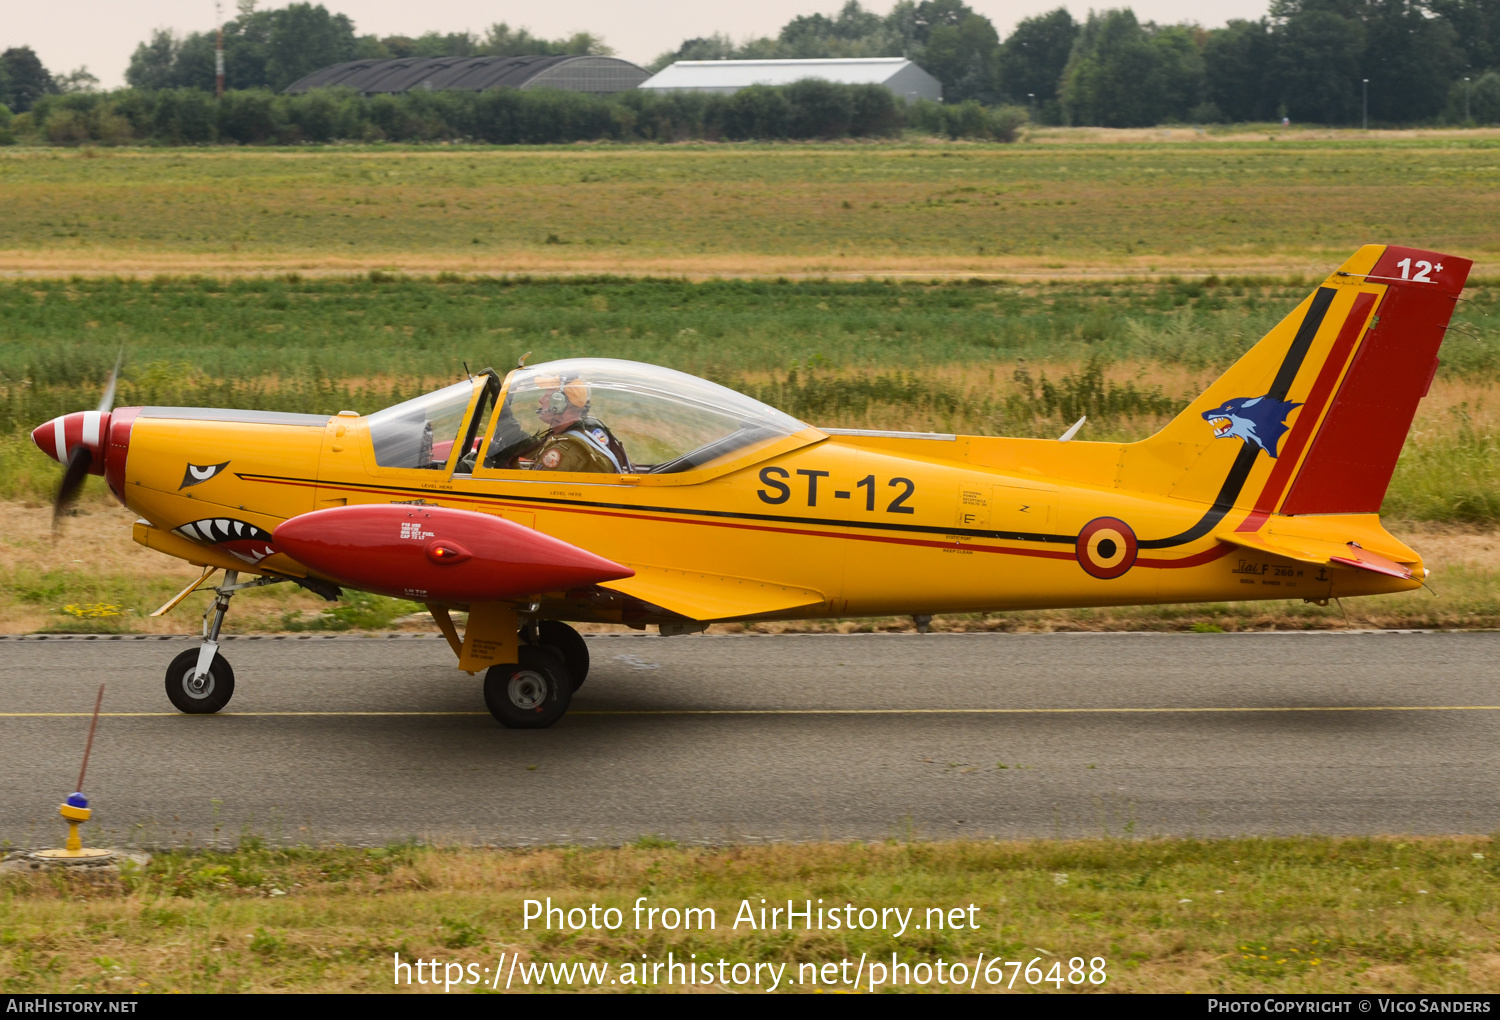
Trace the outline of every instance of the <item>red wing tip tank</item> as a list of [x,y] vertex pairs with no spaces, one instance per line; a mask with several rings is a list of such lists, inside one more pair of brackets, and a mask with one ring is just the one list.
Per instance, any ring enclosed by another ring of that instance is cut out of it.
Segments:
[[346,585],[401,598],[449,602],[509,600],[634,576],[634,571],[571,544],[498,517],[458,509],[390,504],[336,507],[307,513],[280,524],[273,533],[274,545],[314,571]]

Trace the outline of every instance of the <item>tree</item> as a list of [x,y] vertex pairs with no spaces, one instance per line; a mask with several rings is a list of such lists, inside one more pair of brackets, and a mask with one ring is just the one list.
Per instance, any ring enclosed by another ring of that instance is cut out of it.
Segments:
[[780,41],[794,47],[805,41],[814,41],[818,46],[826,45],[829,39],[860,41],[882,33],[885,29],[884,20],[880,16],[865,10],[857,0],[848,0],[836,16],[830,17],[819,14],[795,17],[782,28],[778,36]]
[[1468,97],[1471,118],[1478,124],[1500,124],[1500,72],[1492,71],[1481,76],[1473,83]]
[[1430,0],[1426,7],[1454,29],[1456,42],[1464,54],[1465,69],[1474,72],[1481,72],[1487,69],[1500,68],[1500,0]]
[[1364,26],[1360,22],[1326,10],[1308,10],[1294,14],[1278,27],[1273,69],[1279,93],[1290,117],[1295,120],[1329,124],[1348,124],[1358,122],[1361,112],[1361,61],[1365,38]]
[[[239,6],[239,17],[224,25],[224,38],[227,88],[237,90],[264,88],[269,85],[267,65],[273,27],[279,11],[256,11],[253,3],[243,2]],[[196,55],[191,80],[182,84],[207,90],[213,87],[211,79],[204,76],[210,73],[201,55]],[[201,33],[202,49],[194,53],[211,52],[209,33]]]
[[1453,26],[1440,19],[1427,17],[1418,6],[1396,0],[1374,0],[1365,9],[1366,40],[1361,62],[1363,77],[1370,78],[1370,115],[1383,121],[1408,123],[1437,117],[1445,105],[1451,80],[1465,67],[1466,59]]
[[534,36],[525,27],[513,30],[504,22],[492,25],[483,41],[478,44],[475,52],[495,56],[552,55],[611,55],[614,51],[606,45],[601,37],[587,32],[576,33],[571,37],[549,40]]
[[1162,118],[1182,120],[1198,119],[1195,115],[1204,105],[1206,94],[1206,76],[1201,47],[1206,38],[1206,33],[1197,28],[1179,25],[1161,27],[1147,25],[1150,42],[1160,56],[1164,90]]
[[98,77],[89,72],[86,66],[81,66],[72,71],[55,77],[55,82],[58,92],[62,94],[88,93],[98,91],[99,81]]
[[1057,8],[1051,12],[1023,20],[1001,47],[999,58],[999,82],[1001,91],[1012,103],[1027,104],[1029,96],[1034,95],[1043,121],[1054,122],[1060,118],[1057,102],[1058,87],[1080,29],[1066,8]]
[[315,7],[309,3],[295,3],[277,12],[270,31],[265,68],[266,84],[277,92],[316,70],[353,58],[355,49],[354,25],[346,15],[332,14],[320,4]]
[[28,46],[8,48],[0,56],[0,65],[3,65],[6,93],[0,100],[14,112],[27,112],[41,96],[58,93],[56,83],[33,50]]
[[998,34],[989,20],[976,14],[970,14],[956,25],[943,20],[931,26],[916,62],[942,83],[944,100],[948,102],[961,102],[972,99],[984,103],[995,103],[998,99],[998,81],[996,73],[996,59],[999,49]]
[[1079,35],[1061,87],[1061,100],[1070,123],[1117,127],[1149,126],[1161,122],[1166,111],[1168,89],[1166,69],[1162,54],[1129,8],[1090,14]]
[[832,17],[819,14],[795,17],[783,27],[777,37],[779,55],[797,58],[902,56],[904,47],[903,36],[888,23],[888,19],[867,10],[856,0],[847,0],[837,15]]
[[1216,105],[1224,119],[1232,122],[1265,121],[1275,118],[1280,101],[1271,72],[1275,49],[1275,41],[1265,21],[1232,20],[1224,28],[1209,33],[1203,48],[1207,94],[1210,101]]
[[912,11],[912,21],[914,42],[924,45],[929,41],[932,31],[940,26],[959,27],[970,17],[975,16],[975,12],[961,0],[921,0]]
[[[353,24],[346,16],[331,14],[322,4],[296,3],[279,10],[257,10],[252,0],[239,0],[237,17],[223,24],[226,85],[231,90],[262,88],[280,89],[322,67],[354,58],[361,51],[368,53],[371,39],[355,40]],[[128,84],[142,89],[191,88],[212,92],[215,86],[216,31],[190,33],[180,38],[160,30],[137,47],[126,74]]]
[[[422,57],[468,56],[480,53],[481,40],[469,32],[449,33],[445,34],[433,31],[414,38],[407,36],[391,36],[375,41],[381,48],[378,56],[395,58]],[[362,39],[356,43],[356,54],[370,52],[361,46]]]
[[180,41],[168,29],[156,29],[149,41],[137,45],[125,74],[126,83],[137,89],[154,90],[169,87],[173,84],[174,67],[180,48]]
[[751,38],[737,45],[728,36],[721,33],[686,40],[674,51],[662,54],[647,67],[655,72],[678,60],[851,58],[907,55],[911,33],[902,27],[902,17],[917,10],[912,0],[900,0],[891,14],[883,18],[867,10],[856,0],[847,0],[836,15],[815,14],[795,17],[774,37]]

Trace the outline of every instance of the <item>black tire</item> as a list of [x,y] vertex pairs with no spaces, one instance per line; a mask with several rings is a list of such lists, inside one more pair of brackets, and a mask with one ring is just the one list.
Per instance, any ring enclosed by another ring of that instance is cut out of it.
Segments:
[[484,684],[485,702],[495,719],[508,729],[538,729],[550,727],[565,714],[570,704],[573,686],[562,656],[550,647],[522,645],[519,650],[519,663],[492,666],[486,673]]
[[561,655],[570,675],[574,693],[584,684],[590,667],[590,658],[585,639],[572,627],[560,621],[546,620],[539,624],[540,645],[553,648]]
[[166,694],[174,707],[185,714],[211,714],[219,711],[228,704],[234,693],[234,673],[227,661],[216,652],[210,664],[208,681],[201,692],[194,692],[189,683],[197,666],[199,648],[193,648],[181,653],[173,659],[166,672]]

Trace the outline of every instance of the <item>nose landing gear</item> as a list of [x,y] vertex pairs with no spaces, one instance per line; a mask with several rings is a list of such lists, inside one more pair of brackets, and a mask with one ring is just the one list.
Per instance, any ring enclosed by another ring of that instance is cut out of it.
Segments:
[[233,592],[280,582],[283,577],[260,577],[246,583],[237,583],[238,572],[226,569],[222,584],[215,588],[215,599],[204,612],[203,641],[199,648],[185,651],[174,658],[167,668],[165,685],[168,698],[179,711],[189,714],[209,714],[218,712],[229,702],[234,692],[235,680],[233,670],[219,652],[219,635]]

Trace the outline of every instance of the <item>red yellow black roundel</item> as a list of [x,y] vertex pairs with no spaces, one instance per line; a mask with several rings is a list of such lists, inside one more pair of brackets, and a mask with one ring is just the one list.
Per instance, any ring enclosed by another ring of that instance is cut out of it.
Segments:
[[1111,517],[1100,517],[1089,522],[1079,533],[1076,549],[1078,561],[1085,571],[1096,578],[1111,579],[1122,576],[1134,565],[1138,550],[1138,541],[1133,531],[1124,521]]

